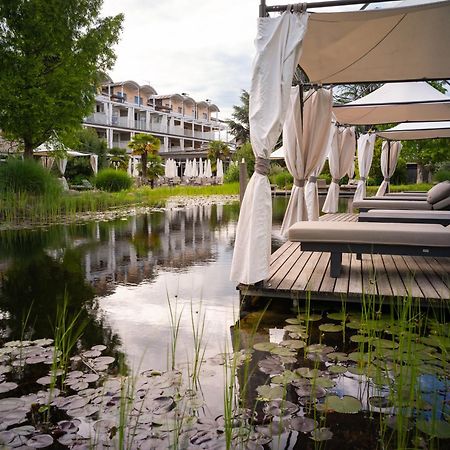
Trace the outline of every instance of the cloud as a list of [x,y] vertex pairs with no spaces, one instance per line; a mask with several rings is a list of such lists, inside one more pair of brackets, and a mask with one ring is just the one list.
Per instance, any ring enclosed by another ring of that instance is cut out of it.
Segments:
[[117,60],[115,66],[110,74],[114,81],[132,79],[140,83],[149,83],[161,94],[188,92],[195,100],[211,99],[221,110],[220,118],[230,117],[233,105],[240,103],[239,97],[242,89],[249,89],[251,63],[254,52],[253,40],[256,34],[256,21],[258,10],[259,0],[157,0],[104,0],[103,15],[111,15],[121,13],[125,15],[124,27],[120,41],[116,48]]

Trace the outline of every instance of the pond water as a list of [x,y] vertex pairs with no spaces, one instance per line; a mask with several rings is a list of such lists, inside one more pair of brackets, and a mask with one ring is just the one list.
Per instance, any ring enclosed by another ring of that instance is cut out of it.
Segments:
[[[449,435],[448,354],[450,340],[442,311],[424,315],[405,300],[393,310],[383,312],[370,302],[357,311],[332,310],[326,305],[301,304],[301,310],[292,311],[290,302],[276,302],[263,315],[257,311],[239,321],[239,295],[229,276],[239,204],[204,203],[182,208],[167,208],[116,220],[0,233],[0,440],[9,448],[89,448],[94,429],[96,449],[111,439],[116,448],[225,448],[227,440],[230,448],[390,448],[444,446]],[[148,388],[146,395],[134,396],[130,416],[135,419],[136,440],[122,439],[111,419],[122,415],[123,379],[134,380],[140,373],[146,379],[135,382],[138,394]],[[60,385],[61,379],[35,381],[60,364],[71,333],[62,338],[58,331],[70,329],[71,317],[85,328],[68,353],[77,355],[70,362],[71,371],[63,385],[67,395],[47,393]],[[288,198],[280,197],[273,200],[273,249],[283,243],[279,230]],[[240,395],[239,411],[232,418],[224,412],[224,395]],[[348,211],[352,204],[343,198],[339,209]],[[145,397],[145,413],[135,403]],[[64,349],[55,361],[53,346]],[[60,336],[55,343],[35,340]],[[56,425],[57,420],[69,420],[68,424]],[[182,403],[185,409],[180,420],[179,408]],[[33,415],[34,404],[42,405]],[[97,387],[106,380],[112,385]]]

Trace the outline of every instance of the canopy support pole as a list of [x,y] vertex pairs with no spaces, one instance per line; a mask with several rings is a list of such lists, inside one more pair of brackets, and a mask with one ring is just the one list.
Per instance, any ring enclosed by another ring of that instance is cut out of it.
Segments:
[[[260,17],[264,17],[270,12],[282,12],[287,10],[290,6],[297,9],[304,5],[306,9],[327,7],[355,5],[360,4],[365,2],[358,0],[347,0],[331,1],[333,0],[300,3],[291,5],[287,4],[283,5],[278,5],[266,6],[266,0],[261,0],[260,9]],[[367,3],[379,3],[384,2],[387,0],[373,0]],[[389,0],[392,1],[404,1],[402,0]]]
[[[391,145],[391,141],[389,140],[388,139],[387,157],[387,173],[389,178],[390,168],[390,159]],[[390,191],[390,181],[388,181],[387,185],[387,189],[386,190],[388,194]]]

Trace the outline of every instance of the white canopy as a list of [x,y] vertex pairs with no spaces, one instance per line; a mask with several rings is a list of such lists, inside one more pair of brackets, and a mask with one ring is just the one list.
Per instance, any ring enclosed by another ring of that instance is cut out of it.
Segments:
[[440,122],[428,122],[406,123],[401,123],[396,126],[383,131],[377,132],[377,135],[383,138],[391,140],[408,140],[425,139],[446,138],[450,138],[450,121],[442,121]]
[[302,41],[306,31],[308,17],[307,13],[293,14],[286,12],[275,18],[259,18],[257,36],[255,41],[256,49],[250,92],[249,114],[251,142],[256,158],[255,171],[247,186],[241,207],[237,229],[231,271],[231,281],[247,284],[253,284],[266,278],[269,273],[269,260],[271,252],[272,209],[270,184],[267,175],[270,155],[281,133],[289,99],[294,71],[302,49]]
[[349,124],[356,125],[390,123],[431,120],[450,120],[450,98],[439,91],[426,82],[387,83],[371,93],[359,99],[343,105],[334,105],[333,111],[339,124]]
[[381,168],[384,179],[377,191],[376,196],[383,196],[388,189],[390,183],[390,179],[393,175],[395,171],[402,146],[401,142],[384,141],[382,145],[381,164]]
[[271,159],[284,159],[285,157],[285,150],[283,146],[281,146],[281,147],[271,153],[270,158]]
[[304,39],[303,50],[299,63],[312,83],[342,83],[384,81],[398,81],[436,79],[447,79],[450,74],[450,28],[449,24],[450,10],[450,1],[446,1],[401,7],[346,12],[310,13],[307,32]]

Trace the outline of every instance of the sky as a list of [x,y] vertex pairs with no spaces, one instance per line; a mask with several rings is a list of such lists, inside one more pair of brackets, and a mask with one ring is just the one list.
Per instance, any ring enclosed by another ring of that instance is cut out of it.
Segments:
[[116,48],[117,61],[110,75],[114,81],[133,80],[141,84],[147,83],[154,87],[159,94],[187,93],[197,101],[209,99],[221,109],[219,117],[223,119],[230,117],[233,105],[240,103],[239,97],[243,88],[249,90],[251,67],[254,51],[253,43],[256,33],[259,0],[104,0],[103,15],[112,15],[123,13],[125,17],[121,39]]
[[[113,81],[133,80],[141,84],[151,84],[159,94],[188,93],[196,101],[209,99],[220,108],[219,118],[224,119],[230,118],[234,105],[240,104],[240,95],[243,89],[248,90],[250,86],[251,68],[254,52],[254,39],[256,35],[256,24],[260,0],[104,0],[103,15],[124,14],[123,31],[119,43],[116,47],[117,61],[110,75]],[[286,1],[267,1],[268,5],[290,3]],[[403,3],[416,3],[416,0],[411,0]],[[381,7],[386,4],[380,4],[376,7]]]

